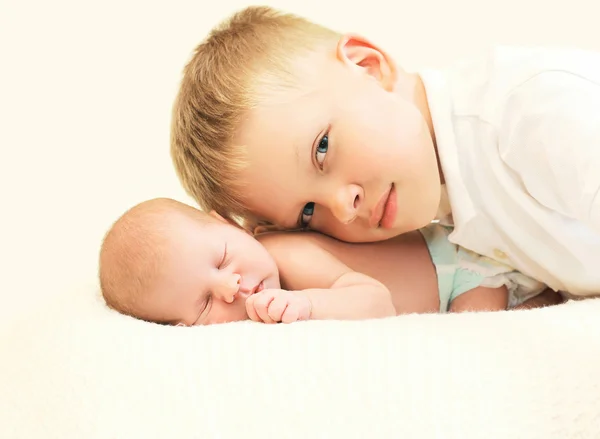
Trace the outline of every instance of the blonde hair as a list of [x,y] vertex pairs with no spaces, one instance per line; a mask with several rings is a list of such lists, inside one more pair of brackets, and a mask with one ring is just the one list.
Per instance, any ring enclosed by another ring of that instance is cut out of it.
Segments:
[[176,172],[185,190],[204,211],[214,210],[229,219],[250,219],[252,215],[243,202],[243,189],[236,180],[245,163],[243,146],[233,144],[233,139],[244,115],[257,105],[263,104],[269,96],[281,99],[281,92],[300,88],[303,75],[317,67],[301,63],[301,57],[324,52],[326,47],[334,47],[341,34],[302,18],[267,7],[250,7],[236,13],[211,31],[207,39],[198,46],[184,70],[180,88],[173,107],[171,131],[171,155]]
[[102,242],[99,260],[99,277],[101,292],[106,303],[109,307],[125,315],[141,318],[139,305],[156,281],[167,254],[169,241],[172,232],[179,224],[173,224],[173,218],[187,218],[203,224],[210,222],[209,216],[192,207],[174,200],[165,198],[157,198],[140,203],[126,211],[109,229]]

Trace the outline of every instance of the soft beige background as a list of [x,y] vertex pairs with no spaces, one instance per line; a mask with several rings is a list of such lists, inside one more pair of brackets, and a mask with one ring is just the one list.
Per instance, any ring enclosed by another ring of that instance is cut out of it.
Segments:
[[[5,322],[65,290],[79,289],[86,295],[95,289],[96,261],[100,240],[112,221],[130,205],[149,197],[168,196],[187,201],[174,175],[168,153],[168,137],[170,110],[182,66],[195,46],[212,26],[234,10],[250,3],[239,0],[224,0],[214,3],[203,0],[116,0],[94,1],[0,0],[0,202],[2,207],[0,219],[0,320]],[[458,57],[475,54],[495,43],[572,45],[600,49],[596,0],[557,1],[555,8],[540,0],[440,0],[398,1],[372,0],[355,3],[333,0],[277,1],[268,4],[297,12],[341,30],[361,32],[385,46],[407,67],[439,66]]]

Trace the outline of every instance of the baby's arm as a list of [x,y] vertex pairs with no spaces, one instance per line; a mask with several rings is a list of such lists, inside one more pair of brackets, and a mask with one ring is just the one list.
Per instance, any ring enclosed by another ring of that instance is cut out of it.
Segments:
[[260,241],[274,258],[279,269],[282,286],[295,294],[308,298],[311,305],[310,319],[319,320],[327,319],[346,320],[378,318],[396,315],[390,292],[382,283],[366,275],[354,271],[322,247],[306,233],[274,233],[259,237]]

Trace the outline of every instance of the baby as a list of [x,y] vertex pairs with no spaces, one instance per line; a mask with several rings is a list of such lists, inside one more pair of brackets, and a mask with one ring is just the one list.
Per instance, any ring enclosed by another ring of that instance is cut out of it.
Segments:
[[99,270],[101,289],[107,304],[121,313],[157,323],[188,326],[231,322],[249,319],[265,323],[290,322],[312,319],[362,319],[386,317],[400,314],[474,310],[501,310],[518,305],[528,307],[559,303],[560,297],[550,292],[539,296],[545,286],[503,266],[459,249],[447,240],[448,229],[435,223],[421,230],[376,243],[350,244],[313,232],[272,232],[253,236],[213,212],[206,214],[185,204],[169,199],[155,199],[138,204],[116,221],[107,234],[101,248]]

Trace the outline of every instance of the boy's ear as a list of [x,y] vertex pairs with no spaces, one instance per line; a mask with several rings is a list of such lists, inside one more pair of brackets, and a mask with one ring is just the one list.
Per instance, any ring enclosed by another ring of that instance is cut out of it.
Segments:
[[395,63],[389,55],[365,38],[361,36],[353,34],[348,34],[341,37],[337,44],[336,53],[338,59],[346,65],[352,68],[358,68],[363,70],[369,75],[376,79],[386,91],[392,91],[397,82],[397,69]]

